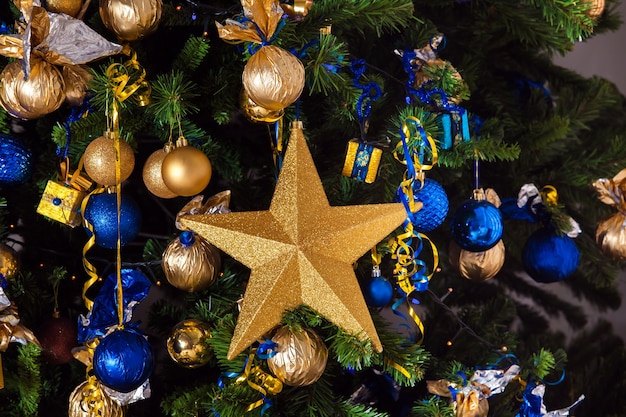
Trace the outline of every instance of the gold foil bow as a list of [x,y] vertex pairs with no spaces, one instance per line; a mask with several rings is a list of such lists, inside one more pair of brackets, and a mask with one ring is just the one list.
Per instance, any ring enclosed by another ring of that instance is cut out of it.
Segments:
[[276,0],[241,0],[245,17],[250,20],[244,24],[233,20],[227,20],[225,25],[216,22],[218,33],[221,39],[239,42],[247,41],[257,43],[264,43],[261,34],[267,39],[271,38],[274,34],[283,14],[283,10]]
[[177,213],[175,222],[176,228],[182,231],[189,230],[180,223],[180,219],[185,216],[203,214],[221,214],[230,212],[229,206],[231,194],[231,190],[226,190],[209,197],[204,204],[202,203],[204,196],[200,195],[196,196],[189,202]]
[[17,308],[13,302],[9,301],[2,288],[0,288],[0,352],[5,352],[10,342],[17,342],[23,344],[30,342],[39,345],[39,342],[31,331],[20,323]]
[[621,213],[626,213],[626,201],[625,197],[626,193],[626,168],[623,169],[611,179],[601,178],[593,182],[592,184],[597,194],[598,199],[605,204],[615,206]]

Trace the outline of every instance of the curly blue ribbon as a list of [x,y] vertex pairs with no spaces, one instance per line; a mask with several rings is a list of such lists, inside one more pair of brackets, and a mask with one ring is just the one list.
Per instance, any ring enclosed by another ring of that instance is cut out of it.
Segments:
[[246,17],[241,17],[238,21],[242,23],[252,23],[259,36],[261,40],[261,44],[253,43],[248,44],[247,49],[248,53],[252,55],[258,51],[261,47],[266,46],[272,43],[277,37],[280,31],[285,25],[286,23],[284,19],[280,20],[277,27],[272,36],[268,39],[263,32],[259,27],[253,20]]
[[71,124],[81,119],[86,116],[89,112],[93,110],[89,102],[90,101],[89,97],[86,97],[80,106],[76,106],[72,107],[70,115],[64,123],[64,125],[66,136],[66,144],[62,147],[57,145],[56,154],[61,160],[67,158],[71,141]]
[[363,91],[357,100],[356,107],[357,116],[360,123],[361,131],[361,137],[362,141],[366,140],[365,136],[366,130],[366,124],[371,112],[371,103],[377,100],[383,95],[380,87],[377,83],[373,82],[366,84],[361,84],[358,79],[365,73],[366,67],[366,62],[362,59],[356,59],[351,64],[351,70],[354,75],[353,82],[353,86]]

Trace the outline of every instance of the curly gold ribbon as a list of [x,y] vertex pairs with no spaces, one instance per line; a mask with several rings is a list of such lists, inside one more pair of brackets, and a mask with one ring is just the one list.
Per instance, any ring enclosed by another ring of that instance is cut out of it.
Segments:
[[123,63],[116,63],[112,64],[107,68],[106,73],[107,77],[114,86],[113,91],[115,99],[120,103],[124,101],[132,95],[140,90],[137,98],[139,103],[144,105],[148,104],[151,88],[149,84],[146,80],[146,71],[137,60],[136,52],[131,49],[126,45],[123,52],[131,58]]
[[550,185],[545,185],[542,189],[540,193],[542,198],[542,200],[546,205],[551,206],[557,206],[558,204],[558,195],[557,191],[555,187]]
[[248,357],[242,374],[238,376],[235,382],[237,384],[245,382],[252,388],[257,391],[260,392],[263,398],[249,405],[246,413],[260,406],[262,406],[265,401],[265,395],[268,393],[276,395],[282,391],[283,385],[279,379],[272,376],[263,371],[259,366],[253,365],[253,360],[256,354],[256,349],[253,349]]
[[4,378],[2,366],[2,358],[0,353],[0,389],[3,389],[4,387]]
[[87,258],[87,253],[95,244],[95,235],[93,226],[84,216],[85,211],[91,196],[106,192],[106,187],[103,186],[96,189],[87,195],[83,200],[81,204],[81,213],[83,213],[83,226],[89,231],[91,235],[83,247],[82,254],[82,258],[83,266],[89,278],[83,285],[82,298],[87,309],[90,311],[93,305],[93,301],[87,297],[87,292],[92,285],[99,279],[96,268],[93,264],[91,264]]
[[412,376],[406,369],[397,363],[387,358],[386,357],[383,361],[386,365],[390,366],[398,371],[408,379],[411,380]]

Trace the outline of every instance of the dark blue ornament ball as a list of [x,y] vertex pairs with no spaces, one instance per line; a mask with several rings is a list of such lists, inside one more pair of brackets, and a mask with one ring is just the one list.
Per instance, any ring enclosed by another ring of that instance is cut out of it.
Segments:
[[362,285],[362,289],[363,295],[367,304],[372,307],[383,307],[387,305],[391,302],[393,295],[393,287],[389,280],[381,276],[373,277]]
[[154,367],[154,354],[151,346],[142,334],[132,329],[116,330],[103,338],[94,351],[93,362],[93,367],[95,375],[102,384],[114,390],[126,393],[134,390],[142,385],[151,375]]
[[573,273],[579,265],[580,253],[573,239],[565,235],[559,235],[554,231],[544,227],[533,232],[525,244],[523,249],[522,258],[524,268],[529,275],[536,281],[542,283],[548,283],[560,281]]
[[[418,181],[415,184],[413,197],[415,202],[420,202],[424,205],[420,210],[411,216],[411,220],[415,229],[421,233],[427,233],[435,229],[443,223],[448,213],[449,207],[449,203],[447,195],[444,189],[437,181],[426,178],[421,189],[419,187],[422,183]],[[400,195],[396,195],[396,201],[401,201]]]
[[502,236],[503,230],[503,220],[499,209],[491,203],[485,200],[475,200],[471,199],[465,201],[454,213],[452,217],[450,226],[453,239],[461,248],[471,252],[483,252],[495,246]]
[[23,184],[29,180],[31,176],[33,167],[33,157],[31,151],[21,143],[7,135],[0,134],[0,186],[13,186]]
[[[102,193],[91,196],[86,206],[84,215],[86,220],[92,225],[95,236],[95,242],[98,246],[109,249],[115,249],[117,246],[117,199],[116,194]],[[127,195],[123,195],[121,199],[121,216],[120,221],[121,239],[121,247],[134,239],[137,235],[139,231],[141,222],[141,216],[139,208],[135,201]],[[88,236],[92,234],[87,230]]]

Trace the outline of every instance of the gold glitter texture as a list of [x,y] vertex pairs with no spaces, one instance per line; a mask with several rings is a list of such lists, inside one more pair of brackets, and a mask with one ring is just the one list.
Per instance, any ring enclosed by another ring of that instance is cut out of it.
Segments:
[[251,269],[251,273],[227,357],[232,359],[279,324],[284,312],[306,304],[347,332],[370,338],[377,352],[383,350],[359,287],[351,264],[406,220],[406,212],[401,203],[337,207],[330,207],[304,137],[301,122],[297,121],[292,124],[291,135],[276,189],[268,211],[229,213],[217,215],[194,215],[181,218],[181,223]]

